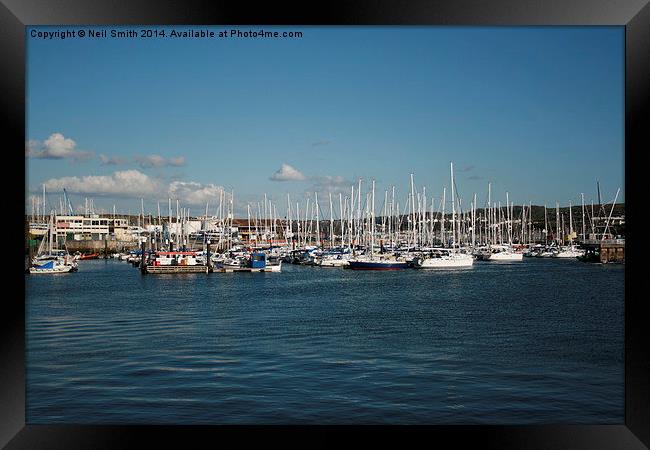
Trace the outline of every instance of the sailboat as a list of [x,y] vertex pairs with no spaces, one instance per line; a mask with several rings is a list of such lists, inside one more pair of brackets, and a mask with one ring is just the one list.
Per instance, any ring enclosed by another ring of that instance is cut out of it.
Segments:
[[370,219],[370,255],[363,255],[350,259],[347,268],[354,270],[396,270],[408,268],[408,263],[404,258],[391,255],[375,255],[374,251],[375,211],[375,182],[373,179],[372,186],[372,207]]
[[54,227],[54,220],[51,215],[47,236],[43,237],[36,256],[31,262],[31,266],[29,269],[29,274],[52,274],[73,272],[77,271],[77,264],[66,250],[54,249],[55,234]]
[[569,218],[570,222],[569,235],[570,245],[561,249],[556,253],[553,254],[553,257],[558,258],[577,258],[585,254],[585,249],[580,249],[573,243],[574,234],[573,230],[572,213],[571,203],[569,203]]
[[452,206],[452,225],[453,229],[452,236],[452,249],[440,248],[432,249],[428,256],[415,258],[413,264],[415,268],[446,268],[469,267],[473,266],[474,259],[471,254],[461,253],[456,249],[456,215],[454,191],[453,163],[450,164],[451,182]]
[[414,260],[414,267],[423,269],[436,268],[448,268],[469,267],[473,266],[474,259],[471,254],[460,253],[454,250],[446,248],[436,248],[425,257],[419,257]]

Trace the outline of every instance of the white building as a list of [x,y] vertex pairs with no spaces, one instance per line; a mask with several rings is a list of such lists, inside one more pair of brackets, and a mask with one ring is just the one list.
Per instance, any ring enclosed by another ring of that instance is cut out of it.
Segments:
[[128,219],[99,217],[98,215],[85,216],[55,215],[56,231],[57,237],[67,240],[103,240],[107,239],[128,240],[132,239],[128,231]]

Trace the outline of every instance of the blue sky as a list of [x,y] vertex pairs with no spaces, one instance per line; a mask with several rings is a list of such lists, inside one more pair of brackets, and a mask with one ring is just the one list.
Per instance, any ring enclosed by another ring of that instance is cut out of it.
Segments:
[[[287,193],[302,201],[307,193],[348,192],[358,178],[377,180],[377,196],[394,184],[403,205],[409,186],[409,174],[414,172],[416,187],[426,186],[428,198],[441,196],[443,186],[449,187],[449,162],[454,161],[458,188],[466,204],[476,192],[480,206],[486,199],[488,182],[492,183],[493,199],[504,201],[506,190],[515,203],[577,204],[583,191],[588,202],[595,197],[597,178],[607,202],[624,183],[624,28],[620,27],[263,27],[268,31],[303,31],[303,38],[121,39],[40,39],[27,36],[27,125],[26,148],[28,189],[37,193],[46,182],[50,201],[58,206],[58,191],[66,187],[76,207],[92,196],[96,209],[138,211],[141,196],[150,212],[158,200],[176,197],[198,214],[221,187],[234,191],[239,211],[245,211],[246,202],[261,201],[265,192],[284,208]],[[42,31],[59,30],[63,27],[38,27]],[[231,27],[210,27],[217,32]]]

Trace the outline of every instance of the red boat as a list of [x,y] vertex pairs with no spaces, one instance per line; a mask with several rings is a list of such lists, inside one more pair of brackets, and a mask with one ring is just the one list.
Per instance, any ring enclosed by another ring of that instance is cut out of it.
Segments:
[[88,254],[81,254],[78,258],[79,260],[83,260],[96,259],[99,257],[99,253],[92,253]]

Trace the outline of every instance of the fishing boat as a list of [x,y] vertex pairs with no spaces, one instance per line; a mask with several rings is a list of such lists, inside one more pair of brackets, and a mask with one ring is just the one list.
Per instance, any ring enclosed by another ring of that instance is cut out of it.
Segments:
[[469,254],[462,253],[451,251],[452,249],[442,248],[440,249],[435,249],[427,255],[416,258],[413,263],[413,267],[423,269],[469,267],[473,267],[474,258]]

